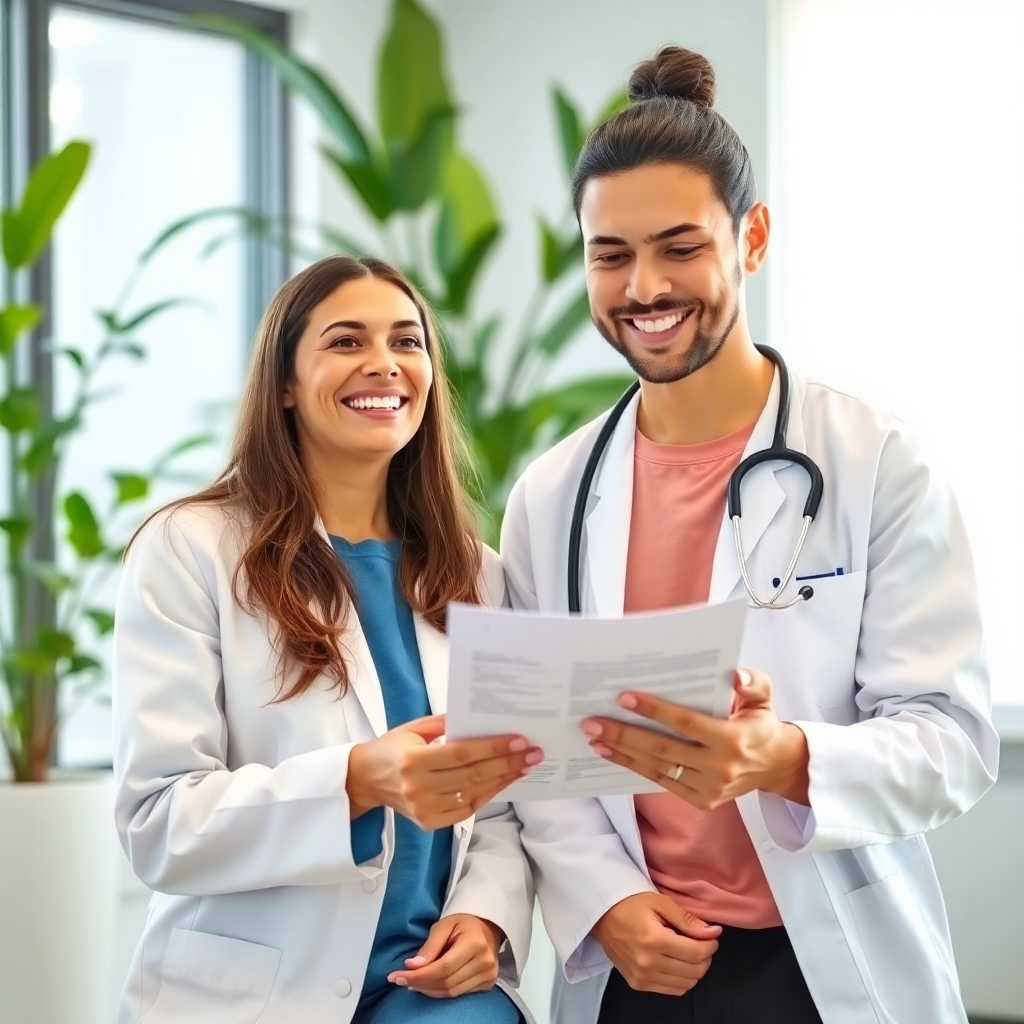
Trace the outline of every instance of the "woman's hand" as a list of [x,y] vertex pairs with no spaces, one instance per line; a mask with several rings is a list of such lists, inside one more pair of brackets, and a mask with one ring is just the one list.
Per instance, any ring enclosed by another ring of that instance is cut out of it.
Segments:
[[505,938],[503,931],[489,921],[466,914],[457,914],[442,919],[433,926],[426,941],[416,957],[405,960],[408,970],[392,972],[387,979],[396,985],[404,986],[433,998],[452,998],[473,992],[482,992],[492,988],[498,976],[498,951]]
[[369,742],[354,745],[350,753],[346,783],[353,819],[378,805],[388,806],[426,831],[448,827],[471,816],[504,788],[524,775],[544,758],[540,749],[530,747],[525,737],[509,735],[443,743],[432,743],[444,735],[444,716],[429,716],[402,725]]

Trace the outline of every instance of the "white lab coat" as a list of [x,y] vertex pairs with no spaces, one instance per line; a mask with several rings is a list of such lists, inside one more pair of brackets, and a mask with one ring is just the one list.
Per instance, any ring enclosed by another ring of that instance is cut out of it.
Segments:
[[[116,819],[120,839],[138,877],[157,892],[121,998],[119,1024],[252,1024],[347,1024],[355,1011],[384,895],[394,840],[394,814],[387,809],[381,857],[358,866],[352,859],[346,773],[350,748],[387,730],[379,681],[355,613],[350,613],[343,643],[349,659],[351,687],[343,696],[325,679],[296,698],[277,703],[276,660],[265,619],[247,614],[232,597],[233,576],[240,556],[240,533],[217,508],[191,506],[159,517],[140,534],[127,559],[118,600],[114,644]],[[451,879],[441,916],[468,912],[494,921],[507,935],[499,985],[515,985],[528,953],[534,888],[518,837],[519,826],[507,804],[493,804],[454,829]],[[445,711],[448,640],[417,616],[414,624],[432,712]],[[487,549],[481,578],[489,603],[501,603],[503,589],[497,557]]]
[[[824,1024],[959,1024],[965,1022],[942,899],[923,834],[969,809],[993,783],[998,760],[971,558],[960,517],[950,493],[925,461],[911,429],[844,394],[794,377],[788,444],[815,459],[824,476],[824,496],[796,572],[802,576],[842,569],[844,574],[813,581],[814,598],[785,611],[749,610],[740,661],[771,676],[778,716],[800,724],[809,746],[810,810],[764,792],[747,794],[737,802]],[[557,993],[559,1024],[594,1024],[611,965],[589,931],[606,909],[633,893],[651,890],[631,797],[516,804],[547,928],[569,983]],[[603,418],[582,428],[532,464],[512,492],[504,523],[501,555],[514,608],[567,610],[566,562],[570,519],[580,476]],[[633,447],[638,399],[617,426],[593,489],[584,532],[582,597],[584,614],[616,616],[622,613],[632,494]],[[742,527],[750,574],[759,595],[768,595],[791,560],[809,483],[803,470],[776,462],[753,470],[742,486]],[[710,602],[745,596],[730,523],[724,515],[713,563]],[[770,446],[778,403],[778,377],[744,454]]]

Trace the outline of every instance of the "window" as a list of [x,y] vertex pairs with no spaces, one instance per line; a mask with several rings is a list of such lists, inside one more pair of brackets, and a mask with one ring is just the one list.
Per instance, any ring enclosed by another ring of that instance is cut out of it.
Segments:
[[1024,614],[1024,471],[1024,309],[1018,299],[1023,276],[1024,180],[1024,5],[1013,0],[783,0],[776,5],[774,144],[770,199],[776,214],[771,289],[773,342],[806,374],[862,397],[920,428],[957,494],[974,550],[995,702],[1024,702],[1021,669]]
[[[85,430],[66,447],[57,493],[82,490],[101,511],[113,495],[109,472],[148,469],[159,455],[187,437],[213,432],[218,441],[195,450],[180,463],[185,476],[152,496],[152,506],[212,478],[223,463],[229,419],[244,374],[249,342],[262,309],[285,275],[286,261],[281,249],[237,236],[238,220],[212,220],[173,239],[132,281],[140,254],[174,221],[213,207],[249,208],[275,217],[285,211],[285,148],[282,93],[268,69],[235,40],[183,25],[184,16],[202,11],[239,17],[284,39],[285,15],[226,0],[70,0],[66,3],[11,0],[15,32],[21,24],[27,57],[22,79],[9,90],[13,124],[36,125],[35,136],[24,132],[25,168],[41,153],[79,137],[93,144],[89,172],[57,230],[39,296],[50,309],[54,345],[93,351],[104,335],[96,311],[113,309],[131,280],[129,297],[119,307],[123,318],[164,300],[185,300],[147,323],[139,333],[146,357],[109,363],[92,389],[112,394],[88,409]],[[100,694],[63,722],[59,761],[70,766],[110,762],[110,712]],[[77,380],[72,364],[37,350],[39,372],[52,375],[54,408],[67,409]],[[117,580],[111,579],[99,603],[113,603]],[[40,104],[38,83],[48,81],[48,109]]]

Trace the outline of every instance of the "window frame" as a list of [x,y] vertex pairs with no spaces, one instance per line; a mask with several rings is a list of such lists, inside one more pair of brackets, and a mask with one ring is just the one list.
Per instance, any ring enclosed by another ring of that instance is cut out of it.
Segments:
[[[235,0],[0,0],[0,200],[9,208],[20,194],[31,168],[50,151],[50,59],[49,26],[53,7],[69,8],[174,27],[181,31],[208,32],[183,24],[187,17],[200,13],[234,17],[288,45],[290,30],[290,14]],[[266,61],[245,48],[244,194],[246,207],[283,223],[284,245],[250,235],[245,241],[245,304],[243,320],[248,345],[269,299],[288,275],[289,151],[290,136],[285,87]],[[37,304],[44,310],[41,321],[30,337],[21,373],[38,388],[45,413],[53,411],[53,361],[48,342],[54,310],[52,254],[48,246],[27,277],[20,300]],[[38,522],[52,506],[56,480],[51,472],[38,479],[30,502]],[[56,551],[53,523],[49,529],[34,532],[32,559],[51,562]]]

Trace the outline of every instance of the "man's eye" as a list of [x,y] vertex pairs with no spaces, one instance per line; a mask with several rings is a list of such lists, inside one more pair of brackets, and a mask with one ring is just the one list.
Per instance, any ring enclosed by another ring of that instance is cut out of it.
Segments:
[[698,251],[699,247],[697,246],[691,246],[689,247],[674,247],[668,251],[670,254],[676,256],[688,256]]
[[606,265],[611,265],[619,263],[628,257],[623,253],[609,253],[607,254],[602,254],[595,257],[596,262]]

